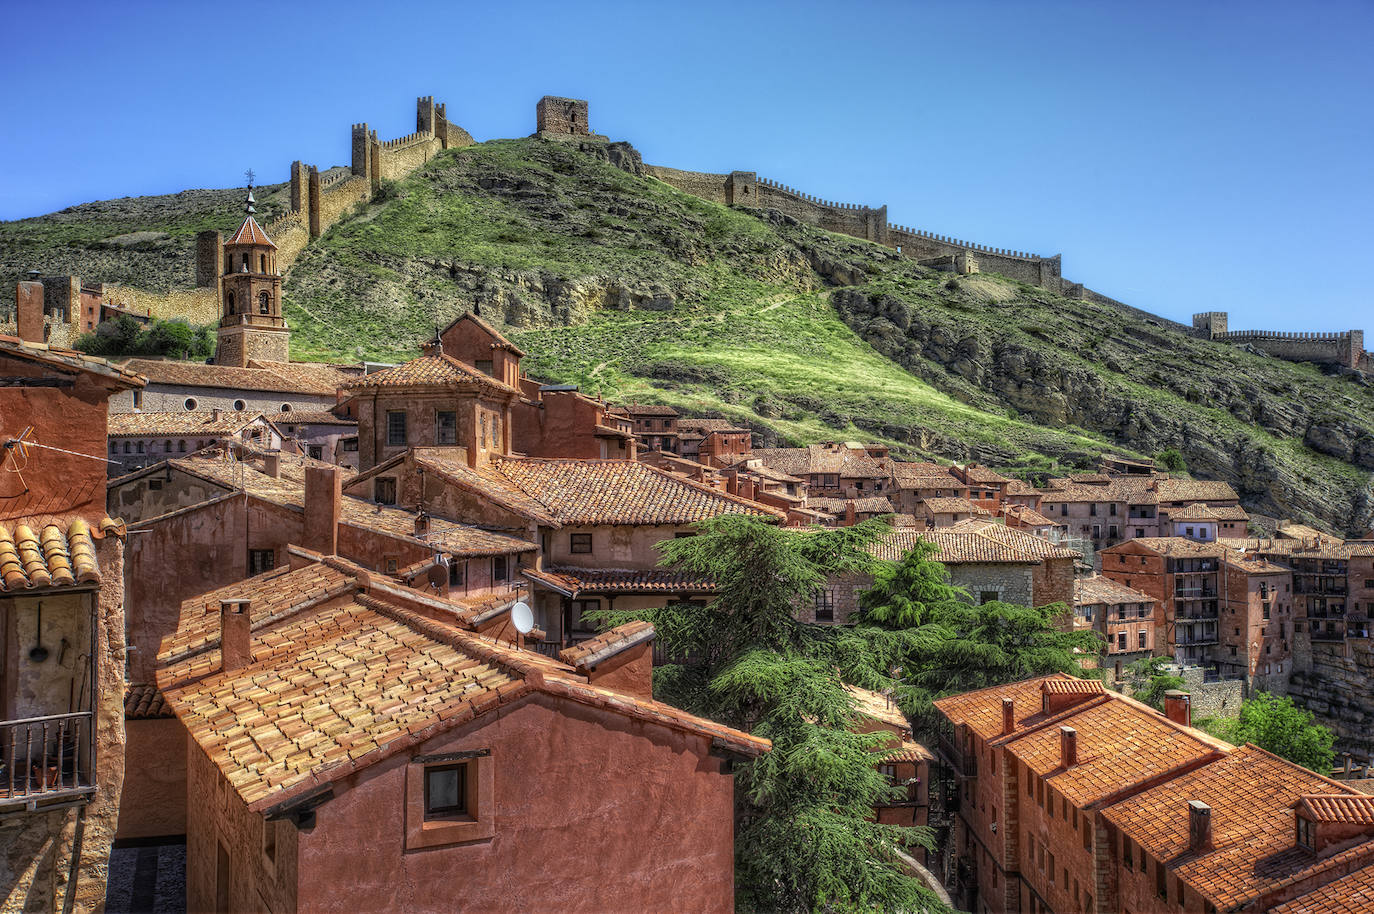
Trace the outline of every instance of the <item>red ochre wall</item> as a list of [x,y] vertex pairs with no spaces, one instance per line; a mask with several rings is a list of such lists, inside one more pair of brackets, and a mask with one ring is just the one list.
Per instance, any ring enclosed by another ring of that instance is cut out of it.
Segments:
[[[231,862],[233,899],[294,896],[300,911],[350,913],[362,910],[471,911],[557,910],[561,912],[726,911],[733,910],[733,780],[709,754],[710,740],[555,697],[536,695],[359,773],[336,786],[334,798],[318,808],[315,828],[278,837],[278,851],[299,846],[293,867],[278,866],[298,874],[294,892],[280,885],[278,874],[265,869],[260,852],[261,818],[198,813],[201,803],[193,799],[188,842],[188,887],[191,906],[213,900],[215,843],[240,851]],[[405,850],[406,772],[413,756],[489,748],[495,787],[495,836],[452,846]],[[207,800],[220,796],[228,786],[193,745],[190,796]]]

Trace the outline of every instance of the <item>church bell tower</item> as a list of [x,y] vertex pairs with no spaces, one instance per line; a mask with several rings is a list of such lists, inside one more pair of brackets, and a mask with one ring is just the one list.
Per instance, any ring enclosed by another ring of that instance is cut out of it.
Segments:
[[221,281],[221,318],[217,333],[216,364],[246,368],[250,361],[289,362],[289,331],[282,316],[281,301],[282,279],[277,266],[277,248],[254,219],[255,205],[250,177],[245,205],[246,217],[240,229],[223,244],[224,269]]

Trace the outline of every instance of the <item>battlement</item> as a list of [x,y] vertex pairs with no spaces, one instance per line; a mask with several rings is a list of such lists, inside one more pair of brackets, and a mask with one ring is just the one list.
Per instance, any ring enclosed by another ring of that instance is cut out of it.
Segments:
[[938,243],[982,253],[1033,261],[1046,259],[1042,255],[1009,249],[997,248],[934,233],[894,224],[890,229],[895,232],[899,232]]
[[1266,340],[1301,341],[1331,343],[1350,342],[1356,333],[1362,337],[1362,331],[1328,332],[1287,332],[1260,330],[1249,330],[1247,331],[1234,331],[1221,334],[1220,338],[1230,340]]
[[1246,330],[1229,332],[1227,311],[1194,313],[1192,321],[1194,331],[1205,338],[1225,342],[1251,346],[1273,356],[1290,360],[1340,365],[1344,367],[1366,370],[1370,364],[1370,355],[1364,351],[1364,335],[1362,329],[1341,332]]

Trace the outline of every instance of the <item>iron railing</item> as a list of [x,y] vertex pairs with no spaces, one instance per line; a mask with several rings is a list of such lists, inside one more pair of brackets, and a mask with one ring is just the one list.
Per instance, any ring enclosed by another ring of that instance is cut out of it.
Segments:
[[72,713],[0,722],[0,807],[23,803],[33,809],[37,802],[47,802],[92,792],[95,786],[93,770],[93,714],[89,712]]

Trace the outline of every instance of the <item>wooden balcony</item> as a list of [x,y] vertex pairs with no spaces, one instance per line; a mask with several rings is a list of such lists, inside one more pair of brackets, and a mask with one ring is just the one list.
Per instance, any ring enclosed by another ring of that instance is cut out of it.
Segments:
[[94,767],[93,714],[89,712],[73,713],[0,722],[0,815],[21,811],[32,812],[84,802],[95,792]]

